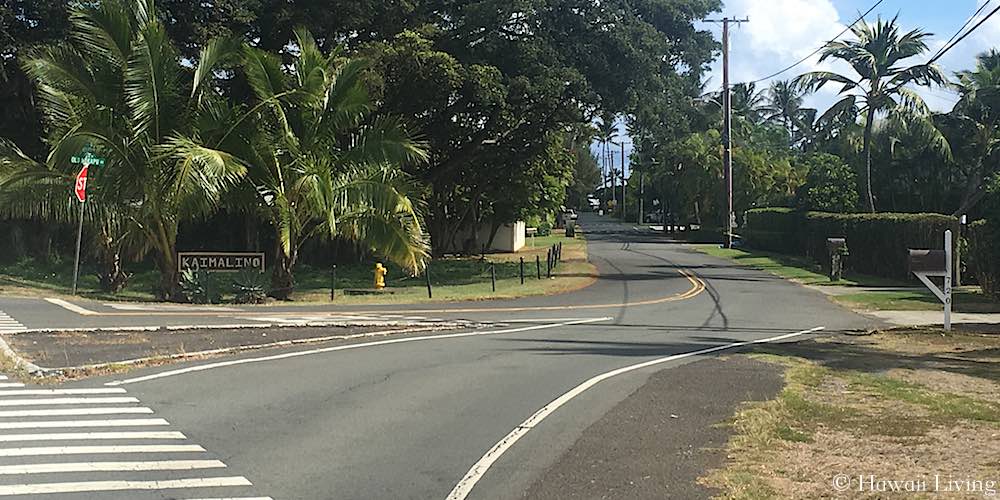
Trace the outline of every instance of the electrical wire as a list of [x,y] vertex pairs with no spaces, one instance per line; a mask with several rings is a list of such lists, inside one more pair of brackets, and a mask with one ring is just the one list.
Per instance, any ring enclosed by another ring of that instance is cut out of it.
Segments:
[[985,9],[993,0],[987,0],[980,6],[952,36],[942,46],[936,53],[934,57],[937,57],[945,47],[952,43],[959,34],[975,20],[978,15],[982,13]]
[[854,27],[857,23],[861,21],[886,0],[878,0],[875,4],[864,13],[859,16],[854,22],[849,25],[835,37],[830,41],[825,43],[801,59],[787,67],[767,76],[747,83],[752,84],[760,83],[780,75],[796,67],[805,62],[820,52],[830,43],[838,39]]
[[955,40],[949,45],[947,45],[940,50],[927,64],[932,64],[942,57],[949,51],[956,46],[993,16],[1000,10],[1000,6],[998,6],[967,31]]

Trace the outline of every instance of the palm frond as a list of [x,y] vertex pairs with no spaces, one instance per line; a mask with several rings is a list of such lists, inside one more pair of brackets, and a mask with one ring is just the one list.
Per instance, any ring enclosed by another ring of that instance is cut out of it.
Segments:
[[71,15],[71,20],[73,28],[70,32],[71,36],[77,43],[83,52],[105,61],[110,65],[120,69],[125,67],[132,51],[131,46],[134,37],[132,19],[128,10],[118,1],[105,1],[94,4],[84,6],[74,10]]
[[191,94],[192,98],[199,97],[205,83],[212,78],[218,66],[236,61],[242,49],[242,41],[235,37],[222,37],[210,40],[201,50],[194,76]]
[[148,134],[155,143],[169,131],[165,119],[165,113],[175,113],[177,84],[179,79],[178,57],[170,43],[165,30],[158,22],[151,22],[140,29],[137,35],[137,42],[125,76],[125,99],[132,113],[132,118],[135,122],[134,134],[137,138]]

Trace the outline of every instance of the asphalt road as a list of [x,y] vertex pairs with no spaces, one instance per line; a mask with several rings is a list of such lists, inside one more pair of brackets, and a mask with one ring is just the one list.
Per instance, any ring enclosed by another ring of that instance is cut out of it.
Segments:
[[[506,326],[491,329],[324,351],[320,346],[247,354],[224,360],[185,363],[74,383],[67,388],[118,388],[138,401],[118,406],[139,405],[156,413],[142,418],[163,418],[190,443],[197,443],[209,458],[227,465],[207,472],[83,472],[29,475],[0,475],[0,495],[12,485],[148,478],[155,480],[198,477],[227,478],[189,489],[160,489],[107,493],[107,498],[271,497],[277,499],[445,498],[487,451],[542,407],[592,377],[629,365],[733,343],[763,339],[820,327],[832,330],[869,327],[869,321],[835,305],[817,293],[764,273],[738,268],[636,228],[583,214],[580,222],[589,238],[589,255],[602,274],[592,287],[570,295],[486,303],[362,309],[503,322]],[[691,356],[644,368],[600,381],[537,421],[477,479],[469,498],[520,498],[595,423],[658,370],[673,368],[704,356]],[[232,317],[212,315],[79,315],[49,302],[0,300],[0,309],[29,328],[84,321],[96,324],[190,324],[194,321],[232,321]],[[93,456],[81,451],[80,457],[30,457],[30,463],[124,460],[116,456]],[[0,468],[26,463],[22,456],[3,456],[6,443],[0,443]],[[342,309],[313,307],[308,314],[334,313]],[[50,498],[97,498],[93,492]],[[711,374],[704,375],[704,392],[713,391]],[[0,425],[30,418],[0,416]],[[100,305],[80,303],[86,308],[108,312]],[[698,390],[697,385],[679,384],[685,391]]]

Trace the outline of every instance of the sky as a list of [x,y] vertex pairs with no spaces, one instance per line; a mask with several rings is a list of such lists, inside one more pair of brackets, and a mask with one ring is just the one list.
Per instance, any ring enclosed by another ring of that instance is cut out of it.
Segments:
[[[731,26],[730,78],[733,83],[755,80],[776,72],[799,60],[834,37],[873,5],[878,0],[724,0],[725,5],[719,17],[749,18],[749,22]],[[880,15],[884,18],[898,15],[900,25],[906,31],[919,27],[933,34],[929,42],[931,50],[928,55],[912,58],[913,63],[924,62],[948,40],[984,2],[990,3],[980,18],[1000,4],[1000,0],[885,0],[866,18],[870,23]],[[1000,46],[1000,14],[999,12],[937,62],[948,75],[975,66],[975,56],[989,48]],[[958,97],[949,89],[918,89],[930,107],[938,111],[949,111]],[[816,55],[775,79],[788,79],[811,70],[845,70],[840,66],[826,62],[820,65]],[[828,86],[806,99],[806,105],[823,111],[836,100],[837,87]],[[722,87],[721,59],[713,64],[707,89]],[[711,30],[721,41],[721,24],[704,23],[703,28]],[[757,83],[758,89],[766,89],[770,82]],[[619,135],[626,133],[622,124]]]

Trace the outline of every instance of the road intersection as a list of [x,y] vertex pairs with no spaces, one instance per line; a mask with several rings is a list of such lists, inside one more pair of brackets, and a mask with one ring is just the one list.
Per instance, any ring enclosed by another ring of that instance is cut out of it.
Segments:
[[[752,343],[791,341],[820,332],[868,327],[871,321],[834,305],[820,294],[768,274],[737,267],[640,229],[584,214],[580,221],[587,235],[589,256],[602,274],[593,286],[572,294],[492,302],[378,307],[293,306],[219,309],[153,308],[73,301],[72,306],[33,299],[0,299],[0,307],[26,328],[193,325],[261,321],[314,321],[320,318],[344,317],[464,320],[486,325],[435,334],[419,333],[332,345],[300,346],[151,368],[64,384],[59,390],[125,389],[129,391],[72,395],[78,401],[94,398],[136,398],[121,408],[148,408],[156,414],[36,417],[37,421],[67,422],[67,429],[15,427],[34,420],[0,414],[0,425],[26,433],[74,432],[72,446],[130,446],[134,437],[145,446],[163,446],[177,434],[116,435],[120,428],[76,428],[84,418],[106,420],[127,429],[129,420],[162,418],[170,427],[136,428],[136,432],[183,432],[183,445],[204,447],[209,456],[190,458],[164,451],[137,458],[133,455],[79,456],[4,456],[5,450],[25,449],[24,443],[0,444],[2,466],[36,466],[37,473],[0,474],[0,492],[47,484],[90,483],[90,491],[51,498],[151,498],[249,497],[298,498],[518,498],[592,424],[654,373]],[[181,470],[149,471],[100,471],[101,462],[150,462],[220,460],[226,467],[205,468],[186,476]],[[41,410],[107,409],[119,404],[52,403],[64,395],[39,394]],[[204,477],[253,483],[207,486],[165,482]],[[46,463],[78,463],[84,472],[44,472]],[[136,482],[126,495],[115,481]],[[0,394],[0,402],[22,396]],[[712,391],[712,379],[704,380],[705,390]]]

